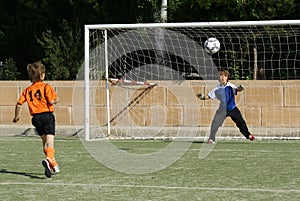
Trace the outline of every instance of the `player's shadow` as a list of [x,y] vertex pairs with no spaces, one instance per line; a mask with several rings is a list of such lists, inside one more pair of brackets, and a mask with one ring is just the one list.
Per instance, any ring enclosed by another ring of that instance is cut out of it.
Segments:
[[11,174],[20,175],[32,178],[33,179],[45,179],[45,177],[36,176],[38,175],[34,173],[22,172],[10,171],[6,169],[2,169],[1,168],[0,173],[5,174]]

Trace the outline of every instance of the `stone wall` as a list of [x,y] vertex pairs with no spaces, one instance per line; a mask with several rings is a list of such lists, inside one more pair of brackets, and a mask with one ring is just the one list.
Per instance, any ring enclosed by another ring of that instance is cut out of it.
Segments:
[[[158,86],[150,90],[146,95],[142,94],[142,98],[136,102],[134,107],[132,107],[129,113],[135,113],[131,122],[136,125],[145,126],[158,124],[162,123],[159,119],[155,121],[150,116],[152,106],[165,111],[165,117],[164,124],[168,126],[210,126],[210,123],[219,102],[210,100],[206,101],[202,101],[196,98],[195,94],[202,92],[207,92],[214,87],[217,83],[216,81],[189,81],[174,84],[170,81],[159,82]],[[300,124],[300,86],[300,80],[286,81],[239,81],[233,80],[232,83],[236,84],[240,83],[244,86],[245,90],[237,96],[237,103],[249,126],[257,128],[298,128]],[[68,81],[48,81],[54,87],[60,99],[60,103],[56,105],[55,113],[57,125],[67,126],[78,125],[84,125],[84,86],[83,82]],[[12,120],[14,116],[15,105],[20,95],[24,88],[31,84],[29,81],[1,81],[0,88],[1,93],[0,100],[0,125],[13,125]],[[105,84],[102,82],[96,84],[94,89],[90,92],[95,96],[94,103],[91,107],[97,117],[97,123],[104,125],[107,120],[106,109]],[[18,125],[31,125],[29,112],[26,104],[21,108],[21,118]],[[141,90],[132,91],[131,100],[141,95]],[[230,119],[226,119],[224,126],[230,127],[234,125]],[[111,88],[110,92],[113,96],[115,88]],[[117,112],[125,108],[121,105]],[[116,111],[111,113],[116,116]],[[136,114],[141,114],[137,119]],[[183,105],[181,99],[185,100]],[[118,123],[122,122],[120,119]]]

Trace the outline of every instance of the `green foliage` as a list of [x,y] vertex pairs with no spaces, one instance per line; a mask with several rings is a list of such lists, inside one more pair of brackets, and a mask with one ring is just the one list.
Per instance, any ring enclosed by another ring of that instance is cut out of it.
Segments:
[[0,80],[16,80],[19,74],[21,74],[17,71],[16,62],[11,58],[7,59],[4,62],[0,67]]
[[75,27],[75,28],[70,27],[67,21],[63,21],[62,26],[62,34],[57,36],[50,30],[43,32],[42,37],[37,39],[38,43],[41,45],[45,52],[45,56],[44,61],[47,65],[48,72],[47,75],[49,75],[48,79],[55,80],[60,79],[62,80],[75,79],[77,72],[80,67],[81,62],[83,58],[83,47],[82,49],[83,44],[81,40],[81,33],[79,29]]
[[170,0],[170,4],[172,5],[171,9],[168,15],[175,21],[215,21],[250,20],[263,20],[280,19],[284,19],[289,16],[296,12],[296,5],[294,0],[281,0],[283,1],[273,0],[266,1],[260,0],[254,0],[250,1],[244,0],[187,0],[183,1],[175,0]]
[[[157,22],[160,18],[160,12],[161,0],[121,0],[117,1],[107,0],[53,0],[49,1],[25,0],[4,0],[0,2],[0,61],[8,58],[12,58],[16,61],[16,66],[26,66],[26,64],[38,60],[42,60],[46,62],[50,75],[49,79],[75,79],[77,71],[83,59],[83,28],[85,24],[124,23],[140,23]],[[261,0],[168,0],[168,22],[189,22],[212,21],[263,20],[300,19],[300,5],[299,1],[291,0],[268,0],[270,1]],[[19,73],[16,79],[27,79],[27,75],[26,68],[18,68]]]

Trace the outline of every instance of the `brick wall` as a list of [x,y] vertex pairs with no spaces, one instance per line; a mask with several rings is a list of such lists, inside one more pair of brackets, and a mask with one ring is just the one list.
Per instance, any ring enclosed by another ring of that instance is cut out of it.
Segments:
[[[216,85],[216,81],[188,81],[183,84],[174,84],[165,81],[160,82],[158,86],[152,89],[131,109],[129,113],[132,117],[132,124],[144,126],[160,124],[163,122],[158,118],[156,119],[151,118],[151,112],[158,110],[164,110],[165,114],[164,124],[168,126],[209,126],[217,106],[219,102],[210,100],[206,101],[202,101],[196,98],[195,94],[202,92],[207,92]],[[300,80],[286,81],[236,81],[231,81],[236,84],[240,83],[244,86],[245,90],[236,97],[238,106],[242,112],[249,126],[256,127],[298,128],[300,124],[300,86]],[[83,125],[84,121],[84,87],[83,82],[65,81],[48,81],[54,87],[60,99],[60,103],[56,105],[55,113],[57,125]],[[1,81],[0,89],[1,93],[0,100],[0,124],[11,125],[14,114],[15,105],[21,92],[26,87],[31,84],[29,81]],[[105,84],[102,82],[91,85],[96,87],[91,92],[95,96],[94,103],[91,107],[97,117],[96,121],[104,125],[107,117],[106,112]],[[21,117],[19,125],[31,125],[30,117],[26,104],[21,108]],[[132,91],[131,97],[133,99],[141,94],[141,90]],[[225,120],[225,126],[235,126],[230,119]],[[109,93],[113,96],[116,89],[112,88]],[[121,104],[117,112],[124,108]],[[182,105],[181,97],[185,101]],[[111,113],[116,116],[116,111]],[[122,124],[122,119],[117,121]],[[191,89],[191,93],[186,91]]]

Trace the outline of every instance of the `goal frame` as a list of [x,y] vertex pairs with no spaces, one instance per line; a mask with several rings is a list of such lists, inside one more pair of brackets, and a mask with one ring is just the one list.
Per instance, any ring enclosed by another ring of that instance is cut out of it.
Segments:
[[267,21],[234,21],[212,22],[200,22],[178,23],[153,23],[131,24],[92,24],[84,26],[84,128],[85,132],[84,137],[86,141],[90,140],[90,89],[89,91],[90,83],[90,78],[89,73],[90,69],[90,65],[89,61],[90,57],[89,52],[90,54],[89,34],[91,29],[97,29],[104,30],[104,43],[105,55],[104,53],[105,63],[106,93],[107,115],[107,134],[109,137],[111,130],[110,120],[110,103],[108,78],[108,66],[107,43],[107,29],[122,28],[171,28],[194,27],[234,27],[253,26],[257,26],[296,25],[300,25],[300,20],[269,20]]

